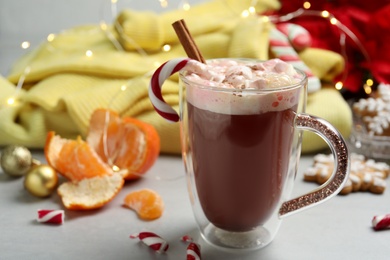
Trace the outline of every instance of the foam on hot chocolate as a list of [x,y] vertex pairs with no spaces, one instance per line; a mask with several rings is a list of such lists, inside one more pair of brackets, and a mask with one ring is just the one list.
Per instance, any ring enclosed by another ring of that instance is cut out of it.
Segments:
[[[185,66],[186,84],[197,85],[199,86],[187,89],[187,100],[196,107],[218,113],[229,114],[256,114],[271,111],[280,111],[290,108],[298,103],[301,88],[290,88],[300,83],[303,76],[296,71],[291,65],[278,59],[274,59],[263,62],[247,62],[244,60],[235,60],[222,59],[210,61],[207,65],[196,61],[191,61]],[[219,90],[209,91],[210,88],[219,88]],[[259,92],[263,94],[254,94]]]

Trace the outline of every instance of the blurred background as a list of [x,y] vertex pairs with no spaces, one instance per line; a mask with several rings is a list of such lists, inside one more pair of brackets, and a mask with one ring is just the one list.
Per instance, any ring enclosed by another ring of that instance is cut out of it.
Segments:
[[75,25],[86,23],[97,23],[99,20],[99,9],[104,1],[88,0],[69,0],[65,1],[61,0],[36,0],[32,1],[28,0],[17,0],[13,1],[0,1],[0,73],[5,76],[9,70],[16,57],[24,54],[27,50],[22,48],[21,44],[28,41],[31,49],[36,46],[41,42],[45,40],[48,34],[57,32]]
[[[177,8],[181,8],[187,4],[193,4],[203,2],[205,0],[193,0],[189,1],[177,0],[171,0],[167,1],[161,0],[76,0],[16,0],[10,1],[0,0],[0,74],[6,76],[15,59],[37,46],[46,39],[49,34],[56,33],[61,31],[79,25],[90,24],[98,24],[103,21],[108,24],[112,22],[118,11],[123,8],[129,8],[137,10],[149,10],[160,12]],[[22,46],[23,42],[26,45]]]

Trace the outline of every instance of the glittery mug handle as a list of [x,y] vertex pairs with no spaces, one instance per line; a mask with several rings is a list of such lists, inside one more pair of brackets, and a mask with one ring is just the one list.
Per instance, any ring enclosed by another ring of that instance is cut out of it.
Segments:
[[317,134],[327,142],[333,154],[335,162],[332,174],[328,181],[318,188],[308,193],[287,201],[282,204],[279,213],[279,217],[284,217],[300,211],[307,208],[317,205],[329,199],[338,194],[338,193],[343,187],[347,179],[349,173],[350,163],[349,155],[346,143],[341,135],[330,123],[323,119],[311,115],[303,114],[298,114],[295,120],[295,124],[298,129],[311,131]]

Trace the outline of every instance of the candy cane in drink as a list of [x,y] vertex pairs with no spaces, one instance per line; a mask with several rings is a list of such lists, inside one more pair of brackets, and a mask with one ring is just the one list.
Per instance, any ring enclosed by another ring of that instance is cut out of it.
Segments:
[[159,114],[164,118],[171,122],[175,122],[179,121],[179,116],[175,110],[164,101],[162,94],[162,86],[166,79],[167,79],[172,75],[177,72],[181,70],[190,60],[189,58],[177,58],[168,61],[163,64],[156,70],[152,76],[149,86],[149,97],[154,107],[158,114]]

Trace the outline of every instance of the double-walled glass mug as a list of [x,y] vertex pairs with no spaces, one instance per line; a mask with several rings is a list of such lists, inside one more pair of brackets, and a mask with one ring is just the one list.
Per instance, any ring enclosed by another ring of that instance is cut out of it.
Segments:
[[[340,133],[327,121],[305,113],[308,80],[304,72],[297,70],[300,75],[299,82],[281,87],[259,89],[230,89],[203,85],[188,79],[185,66],[180,72],[180,119],[182,154],[185,166],[189,193],[195,218],[202,237],[211,244],[221,248],[240,249],[257,249],[268,245],[274,238],[284,217],[327,200],[336,195],[345,183],[349,170],[349,156],[346,144]],[[334,156],[335,165],[331,178],[324,184],[315,190],[294,199],[290,199],[300,157],[302,130],[308,130],[316,133],[327,142]],[[240,60],[244,62],[261,62],[253,60]]]

